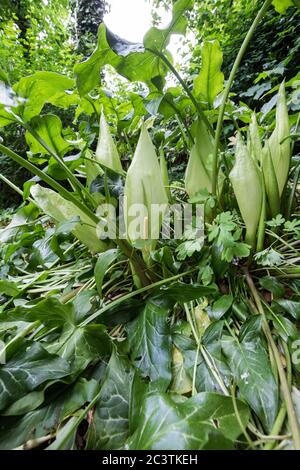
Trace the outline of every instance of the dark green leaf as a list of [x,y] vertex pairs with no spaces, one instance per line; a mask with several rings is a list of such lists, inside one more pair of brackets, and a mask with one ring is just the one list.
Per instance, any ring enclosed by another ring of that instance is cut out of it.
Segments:
[[257,336],[256,340],[248,341],[246,337],[240,344],[236,339],[229,337],[223,337],[222,346],[224,352],[228,360],[232,373],[237,384],[242,397],[247,400],[251,407],[259,417],[267,431],[271,430],[277,415],[278,409],[278,386],[273,375],[270,362],[267,353],[262,345],[259,337]]
[[123,445],[128,436],[129,428],[128,420],[130,399],[134,370],[126,358],[119,355],[113,350],[111,358],[108,364],[104,380],[101,387],[100,395],[95,408],[95,412],[87,434],[87,449],[100,450],[107,450],[120,449]]
[[152,302],[148,302],[143,311],[134,321],[127,325],[128,338],[130,349],[131,359],[140,372],[143,377],[149,377],[153,382],[155,381],[161,389],[166,389],[171,380],[171,341],[169,327],[167,320],[167,309],[157,306]]
[[[231,398],[212,393],[201,393],[181,403],[174,401],[170,395],[161,393],[147,395],[141,411],[140,423],[134,434],[128,441],[126,448],[133,450],[188,450],[213,449],[228,449],[232,448],[231,440],[236,439],[241,432],[233,407]],[[249,418],[249,412],[245,404],[238,402],[238,408],[242,421],[245,425]]]

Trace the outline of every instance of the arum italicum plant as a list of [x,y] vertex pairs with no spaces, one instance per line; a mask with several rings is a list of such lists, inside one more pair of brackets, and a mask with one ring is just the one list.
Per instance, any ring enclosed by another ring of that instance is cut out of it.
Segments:
[[127,173],[125,185],[125,204],[124,211],[126,232],[128,240],[140,248],[143,248],[159,237],[163,216],[167,208],[168,202],[167,194],[163,183],[161,171],[159,163],[155,149],[145,125],[143,124],[140,136],[131,165]]
[[[212,193],[212,158],[214,146],[212,137],[203,121],[198,121],[197,126],[195,142],[191,150],[185,176],[185,186],[187,193],[191,198],[201,191],[205,190],[209,193]],[[224,180],[224,175],[220,172],[218,176],[218,191],[221,193]]]
[[266,186],[267,197],[271,216],[274,217],[280,212],[280,201],[287,182],[289,172],[291,157],[291,143],[289,138],[290,134],[290,129],[284,81],[279,88],[276,110],[276,125],[274,130],[268,141],[266,142],[263,154],[262,165]]
[[263,199],[264,199],[262,178],[257,164],[250,154],[247,147],[243,141],[241,136],[239,134],[237,142],[235,156],[235,164],[229,175],[241,214],[246,226],[246,242],[254,248],[255,247],[257,231],[263,208]]
[[107,122],[103,111],[101,112],[100,123],[99,139],[98,141],[95,156],[96,160],[102,165],[106,168],[110,169],[117,173],[122,174],[124,173],[121,163],[120,157],[115,143],[113,139]]

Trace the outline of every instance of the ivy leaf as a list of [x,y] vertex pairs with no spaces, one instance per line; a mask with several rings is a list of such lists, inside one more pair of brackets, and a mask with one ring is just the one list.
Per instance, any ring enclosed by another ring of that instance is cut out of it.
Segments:
[[26,351],[27,344],[23,346],[15,356],[0,368],[0,409],[2,410],[29,392],[37,389],[42,384],[50,380],[58,380],[70,374],[70,365],[66,360],[56,355],[50,354],[39,344],[34,344]]
[[96,405],[92,421],[89,427],[87,437],[87,449],[100,450],[109,450],[120,449],[123,445],[129,434],[129,425],[128,421],[131,390],[135,371],[129,363],[127,358],[120,356],[114,349],[105,374],[104,380],[101,386],[100,395]]
[[256,339],[249,340],[247,336],[240,342],[234,338],[230,337],[223,337],[222,344],[222,348],[228,360],[232,373],[240,391],[241,395],[248,403],[258,416],[267,431],[271,430],[277,415],[278,409],[278,386],[273,375],[271,365],[267,353],[262,345],[258,334],[256,334]]
[[[232,400],[228,397],[214,393],[201,393],[181,403],[174,401],[171,396],[163,393],[147,395],[141,410],[141,414],[138,426],[134,433],[127,442],[125,448],[132,450],[189,450],[212,449],[232,449],[232,440],[236,439],[241,432],[233,407]],[[248,422],[249,412],[246,405],[239,401],[237,403],[239,414],[244,425]],[[215,422],[219,423],[216,428]]]
[[205,42],[201,52],[202,58],[202,64],[200,73],[194,82],[194,92],[197,98],[206,101],[210,107],[212,107],[216,97],[223,90],[224,82],[224,76],[221,70],[223,56],[219,41],[215,40],[216,41],[209,41]]
[[153,302],[149,301],[146,305],[142,313],[133,321],[127,325],[128,337],[131,359],[138,369],[143,377],[149,377],[153,383],[156,381],[159,387],[164,390],[167,388],[171,380],[171,340],[169,328],[167,321],[167,309],[157,305]]

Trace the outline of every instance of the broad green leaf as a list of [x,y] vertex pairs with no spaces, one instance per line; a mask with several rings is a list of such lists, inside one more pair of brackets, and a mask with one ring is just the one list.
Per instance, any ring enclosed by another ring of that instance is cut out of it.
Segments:
[[192,9],[194,4],[194,0],[177,0],[173,6],[173,10],[172,19],[167,27],[164,29],[153,27],[148,31],[144,37],[144,44],[145,48],[155,50],[160,52],[165,50],[169,43],[170,38],[171,34],[185,34],[187,23],[184,13],[188,10]]
[[97,47],[93,53],[88,59],[81,63],[76,64],[74,70],[76,79],[77,87],[81,96],[85,95],[94,88],[98,86],[100,82],[100,71],[104,65],[109,64],[116,67],[121,60],[119,56],[112,50],[107,40],[107,32],[104,23],[102,23],[99,28],[98,33],[98,42]]
[[148,302],[143,311],[135,320],[128,324],[126,328],[128,332],[128,340],[130,348],[130,356],[132,361],[139,370],[143,377],[149,377],[152,382],[156,382],[161,389],[165,390],[168,386],[171,380],[171,340],[168,322],[167,321],[167,309],[158,306],[152,302]]
[[96,231],[96,224],[88,216],[75,206],[72,202],[68,201],[51,189],[45,188],[39,185],[35,185],[30,188],[30,192],[38,206],[48,215],[52,217],[57,222],[64,222],[79,216],[80,218],[80,223],[77,223],[72,231],[74,235],[94,253],[105,251],[107,247],[105,243],[98,239]]
[[22,347],[16,355],[4,365],[0,366],[0,410],[4,409],[9,405],[28,393],[36,389],[42,384],[50,380],[58,380],[70,374],[70,367],[68,362],[62,358],[47,352],[41,345],[36,343],[32,345],[29,349]]
[[89,427],[87,437],[87,449],[100,450],[112,450],[122,448],[128,436],[129,430],[128,418],[129,414],[129,406],[134,370],[128,361],[126,357],[120,356],[114,349],[111,358],[108,364],[104,380],[102,384],[99,399],[97,402],[93,419]]
[[20,114],[25,121],[29,121],[33,117],[39,115],[44,105],[49,102],[53,102],[58,95],[61,101],[62,93],[74,87],[74,81],[63,75],[53,72],[41,71],[23,78],[14,86],[14,90],[18,96],[26,100],[23,106],[17,109],[17,113]]
[[163,29],[151,28],[145,36],[144,44],[134,43],[124,40],[117,36],[107,29],[104,24],[100,25],[98,32],[98,42],[97,47],[91,56],[85,61],[76,65],[74,69],[78,89],[81,96],[85,95],[94,88],[98,86],[100,81],[100,72],[104,65],[108,64],[114,67],[118,73],[131,81],[141,81],[146,83],[150,89],[157,88],[162,90],[168,69],[164,63],[152,50],[158,53],[163,52],[171,62],[172,60],[170,53],[166,50],[170,37],[171,33],[181,34],[185,32],[187,22],[184,16],[184,11],[193,7],[193,0],[178,0],[173,7],[173,16],[170,25]]
[[[174,401],[170,395],[159,393],[146,396],[141,412],[140,422],[135,432],[129,439],[126,445],[126,449],[135,450],[177,450],[226,449],[232,448],[232,440],[236,439],[242,431],[236,418],[231,398],[212,393],[201,393],[181,403]],[[238,401],[238,408],[241,419],[244,425],[248,423],[249,413],[246,405]]]
[[262,345],[258,333],[256,339],[248,340],[246,336],[240,344],[237,340],[231,337],[222,338],[222,348],[227,358],[234,378],[239,388],[240,394],[244,398],[259,417],[267,432],[271,430],[277,415],[278,409],[278,385],[275,380],[267,353]]
[[100,254],[97,260],[95,267],[94,273],[95,277],[96,285],[100,298],[102,297],[102,286],[105,274],[106,274],[107,270],[114,260],[118,257],[119,253],[117,249],[112,249]]
[[16,235],[20,229],[24,229],[24,225],[29,222],[35,220],[40,210],[33,204],[31,203],[23,207],[15,212],[10,223],[4,228],[0,230],[0,242],[5,243],[12,240]]
[[50,328],[59,327],[61,328],[67,325],[74,325],[75,321],[74,314],[74,308],[72,303],[62,304],[56,297],[51,297],[42,300],[35,305],[26,304],[23,306],[18,306],[10,312],[8,313],[9,317],[29,322],[39,321],[46,326]]
[[207,102],[210,108],[212,107],[216,97],[223,90],[224,82],[224,76],[221,70],[223,56],[219,41],[218,40],[205,42],[202,51],[202,62],[200,74],[196,78],[194,82],[194,92],[196,97]]
[[[73,146],[63,138],[62,133],[62,123],[59,117],[51,114],[48,114],[40,117],[36,117],[31,120],[31,126],[44,141],[52,151],[61,157]],[[42,155],[50,153],[27,131],[26,134],[26,141],[32,153],[35,154],[41,153]]]

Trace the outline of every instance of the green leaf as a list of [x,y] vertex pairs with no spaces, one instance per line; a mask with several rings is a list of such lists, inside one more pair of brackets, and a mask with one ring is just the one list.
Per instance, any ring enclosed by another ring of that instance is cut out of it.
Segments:
[[129,430],[128,418],[129,414],[129,407],[132,384],[135,371],[129,363],[127,358],[119,355],[114,349],[112,355],[108,364],[104,380],[102,384],[99,399],[97,402],[93,419],[89,427],[87,437],[87,449],[98,450],[109,450],[120,449],[123,445],[128,436]]
[[276,10],[277,11],[282,14],[283,13],[291,6],[292,6],[296,3],[291,0],[273,0],[273,2],[272,2]]
[[100,81],[100,71],[104,65],[109,64],[115,67],[121,60],[117,54],[112,50],[107,40],[106,28],[103,22],[98,29],[98,42],[97,47],[91,56],[83,62],[75,65],[74,71],[75,73],[77,87],[81,96],[85,95],[94,88],[98,86]]
[[284,285],[275,277],[271,276],[266,276],[259,279],[259,281],[260,285],[265,289],[271,292],[274,298],[282,297],[284,295],[285,291]]
[[0,409],[2,410],[29,392],[37,389],[42,384],[50,380],[57,380],[70,374],[70,367],[67,361],[56,355],[50,354],[39,344],[33,344],[27,351],[25,347],[20,349],[18,354],[4,365],[0,367]]
[[222,348],[228,360],[232,373],[237,384],[241,395],[248,403],[258,416],[267,431],[271,430],[277,416],[278,408],[278,386],[273,375],[270,362],[267,353],[262,345],[258,334],[256,334],[256,339],[249,340],[246,335],[240,344],[236,339],[229,337],[223,338],[222,343]]
[[70,362],[74,371],[80,371],[85,369],[89,364],[106,356],[111,353],[111,344],[109,336],[107,335],[105,325],[92,324],[87,326],[77,327],[67,327],[63,332],[62,336],[57,343],[54,343],[48,346],[48,349]]
[[205,296],[210,295],[214,295],[217,290],[216,286],[205,286],[197,284],[187,284],[180,282],[176,282],[167,286],[162,286],[154,292],[154,298],[160,298],[163,300],[171,300],[173,303],[178,302],[187,302],[198,299]]
[[194,0],[178,0],[174,3],[173,10],[172,19],[168,26],[164,29],[153,27],[145,34],[144,39],[144,45],[146,49],[150,49],[158,51],[162,51],[166,49],[169,43],[171,34],[185,34],[186,29],[187,25],[187,20],[184,15],[185,11],[192,9],[194,4]]
[[119,253],[117,249],[111,249],[99,255],[99,256],[96,263],[94,273],[95,277],[96,285],[100,298],[102,297],[102,286],[105,275],[107,271],[107,270],[114,260],[118,257]]
[[223,90],[224,84],[224,76],[221,70],[223,58],[222,51],[220,47],[219,41],[218,40],[205,42],[202,51],[202,64],[200,73],[194,82],[194,92],[197,98],[201,99],[207,102],[210,108],[212,107],[216,97]]
[[[232,449],[232,441],[238,437],[241,431],[235,415],[231,398],[213,393],[201,393],[181,403],[174,401],[170,395],[159,393],[146,396],[141,412],[139,424],[135,432],[127,442],[126,449],[135,450],[189,450],[212,449]],[[244,425],[248,423],[249,413],[246,405],[239,401],[237,405],[241,419]]]
[[150,301],[146,305],[142,313],[133,321],[127,325],[128,337],[131,359],[140,372],[143,377],[149,377],[152,382],[156,382],[159,388],[165,390],[171,382],[171,340],[168,322],[167,321],[167,309],[159,306]]
[[62,304],[56,297],[50,297],[39,301],[36,305],[26,304],[23,306],[18,306],[9,313],[9,317],[29,322],[39,321],[47,327],[52,328],[58,327],[62,328],[68,325],[74,325],[75,321],[74,314],[74,308],[72,303]]
[[29,121],[33,117],[39,115],[42,109],[45,104],[53,102],[58,95],[61,101],[62,93],[66,95],[65,91],[74,87],[74,81],[63,75],[53,72],[49,72],[41,71],[23,78],[14,86],[14,90],[18,96],[25,99],[24,105],[18,108],[17,112],[25,121]]
[[284,299],[276,299],[276,300],[275,304],[279,305],[283,310],[289,314],[294,318],[297,320],[300,320],[300,302]]
[[[62,137],[62,123],[59,117],[51,114],[48,114],[40,117],[36,117],[31,120],[31,126],[44,141],[52,151],[61,157],[73,146]],[[37,154],[39,153],[43,155],[48,154],[49,156],[49,152],[31,135],[29,131],[26,131],[26,141],[30,149],[33,154]]]
[[209,311],[209,316],[214,320],[218,320],[230,309],[233,302],[233,297],[230,293],[229,295],[224,295],[214,302],[213,306],[212,307]]
[[20,289],[17,286],[15,282],[7,280],[2,280],[1,278],[0,283],[0,294],[2,294],[6,295],[10,297],[15,297],[20,293]]
[[166,49],[171,33],[181,34],[185,32],[187,22],[184,16],[184,11],[193,7],[193,0],[178,0],[173,7],[173,15],[170,25],[164,29],[151,28],[144,38],[144,44],[132,43],[117,36],[107,29],[104,24],[101,24],[98,31],[98,43],[96,48],[92,55],[85,61],[75,65],[74,72],[75,70],[76,82],[80,95],[83,96],[99,85],[100,79],[100,72],[104,65],[108,64],[114,67],[118,73],[131,81],[141,81],[147,84],[150,89],[162,89],[164,84],[164,79],[168,71],[168,68],[157,54],[162,53],[172,62],[172,57]]
[[44,436],[56,430],[61,422],[93,399],[100,389],[98,383],[95,379],[88,380],[81,378],[73,385],[65,387],[61,386],[59,395],[55,394],[54,399],[48,404],[37,410],[28,413],[24,416],[20,417],[1,417],[0,438],[0,449],[12,449],[25,443],[29,440]]

